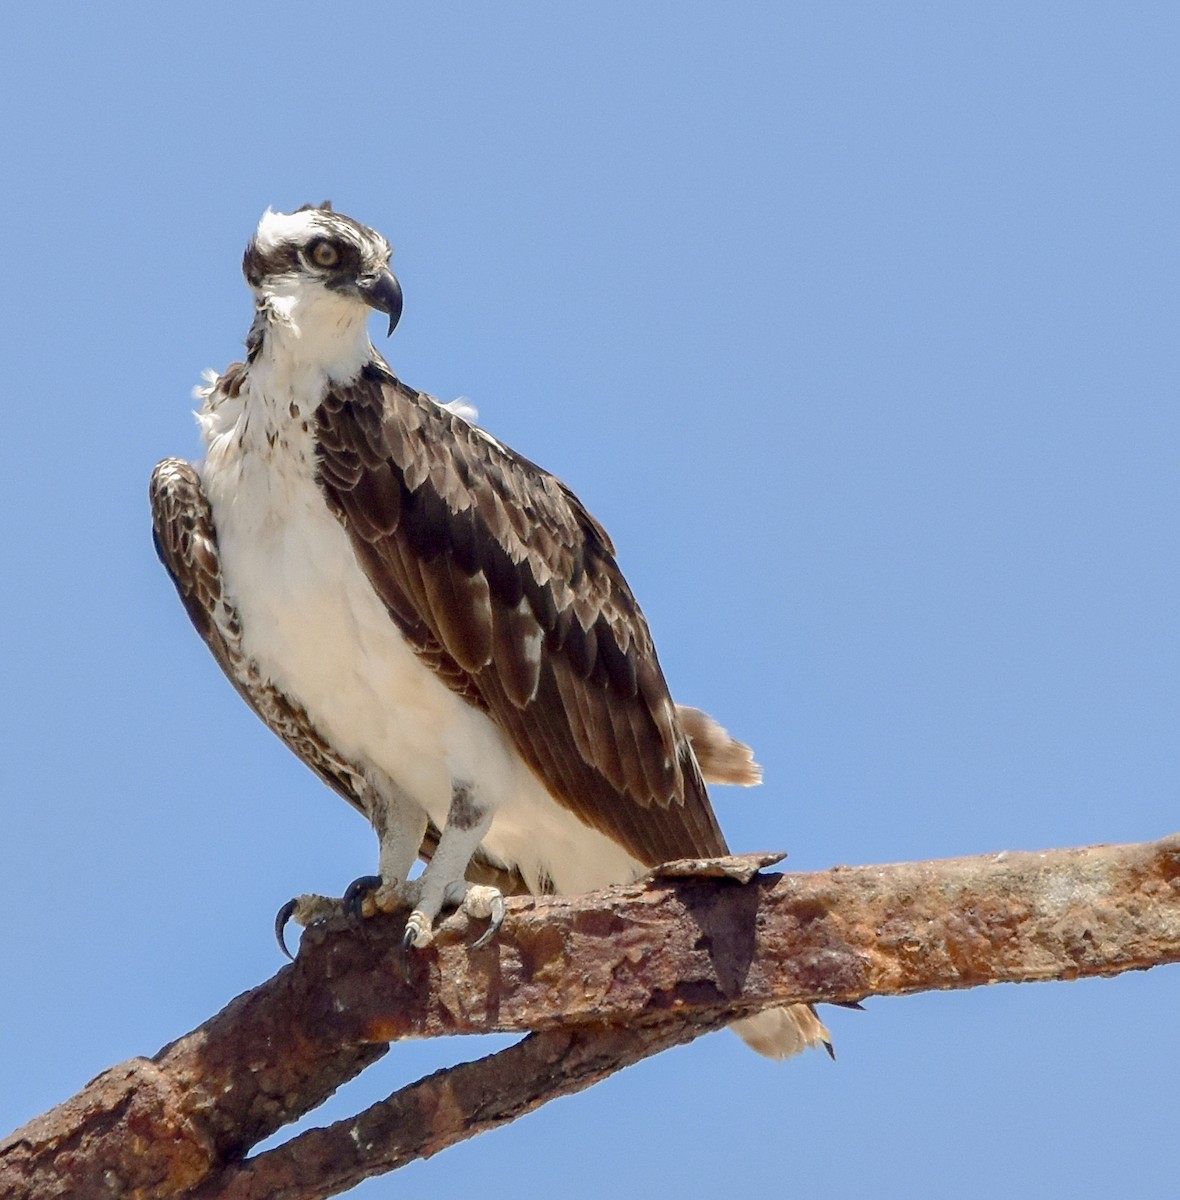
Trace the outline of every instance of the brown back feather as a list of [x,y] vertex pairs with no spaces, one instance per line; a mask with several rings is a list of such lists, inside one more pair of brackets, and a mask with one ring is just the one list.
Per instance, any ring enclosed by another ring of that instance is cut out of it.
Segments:
[[448,685],[492,715],[554,798],[649,865],[679,857],[725,853],[725,845],[690,745],[678,721],[645,620],[615,561],[607,534],[563,483],[397,380],[382,363],[372,363],[353,384],[332,389],[317,413],[320,484],[331,507],[343,521],[361,563],[392,617],[417,653]]

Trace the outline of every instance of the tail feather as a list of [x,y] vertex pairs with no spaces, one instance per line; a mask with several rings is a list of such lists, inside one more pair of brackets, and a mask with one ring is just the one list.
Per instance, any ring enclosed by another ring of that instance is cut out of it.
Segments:
[[752,748],[733,737],[717,721],[702,710],[689,706],[677,705],[677,716],[680,724],[691,743],[703,776],[708,784],[729,784],[741,786],[754,786],[762,782],[762,767],[754,760]]
[[831,1057],[835,1058],[830,1033],[810,1004],[794,1004],[770,1009],[734,1022],[729,1027],[757,1053],[776,1060],[789,1058],[808,1048],[823,1046]]
[[[770,1009],[732,1023],[730,1027],[757,1053],[778,1060],[789,1058],[809,1048],[822,1046],[834,1058],[831,1035],[811,1004],[795,1004]],[[691,743],[703,776],[708,783],[753,786],[762,782],[762,770],[749,746],[732,737],[716,720],[702,710],[677,704],[677,717]]]

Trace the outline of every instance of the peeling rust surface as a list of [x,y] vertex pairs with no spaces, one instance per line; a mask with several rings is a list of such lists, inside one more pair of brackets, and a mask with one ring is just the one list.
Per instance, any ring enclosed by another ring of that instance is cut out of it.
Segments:
[[[0,1197],[101,1197],[165,1200],[227,1171],[257,1142],[314,1107],[399,1039],[463,1032],[540,1030],[526,1056],[535,1074],[546,1053],[569,1069],[569,1046],[582,1046],[575,1077],[591,1081],[601,1065],[587,1032],[664,1025],[673,1012],[698,1031],[774,1004],[799,1001],[855,1001],[869,995],[1100,975],[1180,961],[1180,836],[1152,843],[776,875],[748,871],[766,856],[747,856],[730,869],[715,863],[678,865],[672,873],[589,897],[513,898],[500,938],[483,950],[470,949],[483,924],[456,915],[442,925],[432,946],[403,957],[401,917],[379,916],[363,922],[330,921],[306,931],[297,961],[155,1056],[111,1068],[71,1100],[0,1142]],[[456,1123],[477,1110],[490,1124],[512,1118],[507,1108],[424,1081],[412,1104],[425,1149],[455,1141]],[[357,1119],[358,1146],[395,1111],[385,1108]],[[544,1079],[517,1089],[520,1111],[539,1102]],[[477,1091],[502,1068],[459,1077]]]
[[178,1195],[204,1178],[217,1162],[213,1145],[189,1115],[170,1078],[149,1060],[135,1059],[107,1070],[69,1102],[25,1125],[0,1144],[0,1195],[50,1198],[109,1197],[113,1200],[141,1200]]
[[763,852],[709,859],[682,859],[663,864],[653,869],[648,876],[653,879],[691,877],[729,878],[745,884],[762,870],[782,862],[789,856],[784,852]]
[[615,1071],[721,1026],[723,1018],[698,1018],[637,1027],[587,1026],[535,1034],[499,1053],[428,1076],[350,1119],[310,1131],[245,1163],[232,1165],[192,1196],[192,1200],[307,1200],[308,1195],[336,1195],[375,1174],[387,1172],[522,1116],[550,1099],[583,1090]]

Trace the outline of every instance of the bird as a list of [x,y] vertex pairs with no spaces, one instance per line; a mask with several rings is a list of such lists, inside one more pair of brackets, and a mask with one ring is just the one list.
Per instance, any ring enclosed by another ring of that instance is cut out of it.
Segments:
[[[150,492],[155,546],[196,629],[241,697],[320,779],[368,818],[379,837],[378,876],[363,876],[344,895],[351,911],[409,909],[404,936],[407,956],[428,945],[440,913],[455,905],[490,924],[473,948],[486,944],[503,919],[505,894],[578,894],[633,880],[665,861],[728,854],[704,779],[749,785],[761,779],[751,751],[701,710],[673,702],[645,618],[618,566],[611,537],[567,485],[482,429],[461,405],[447,404],[402,382],[369,340],[369,316],[382,313],[392,335],[404,307],[388,240],[325,202],[288,212],[265,211],[246,249],[241,267],[255,302],[243,358],[197,388],[203,459],[165,458],[152,473]],[[832,1040],[811,1006],[795,1004],[744,1017],[732,1026],[756,1051],[779,1059]],[[279,912],[306,924],[317,915],[316,897],[300,897]]]

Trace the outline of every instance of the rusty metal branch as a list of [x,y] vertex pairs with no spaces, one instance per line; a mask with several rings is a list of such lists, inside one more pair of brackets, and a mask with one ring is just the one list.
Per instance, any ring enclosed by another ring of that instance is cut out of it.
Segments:
[[[740,882],[761,859],[682,865],[641,883],[589,896],[516,899],[497,943],[480,951],[469,949],[480,930],[458,916],[444,925],[431,949],[415,953],[405,979],[398,918],[316,927],[305,935],[298,961],[156,1055],[111,1068],[75,1097],[0,1142],[0,1195],[36,1199],[60,1196],[227,1197],[277,1196],[290,1200],[323,1196],[515,1116],[665,1047],[772,1004],[801,1001],[846,1001],[925,990],[1103,975],[1180,961],[1180,835],[1157,842],[756,877]],[[307,1133],[255,1160],[241,1161],[255,1143],[309,1110],[402,1037],[490,1031],[536,1031],[516,1047],[423,1080],[349,1122]]]

